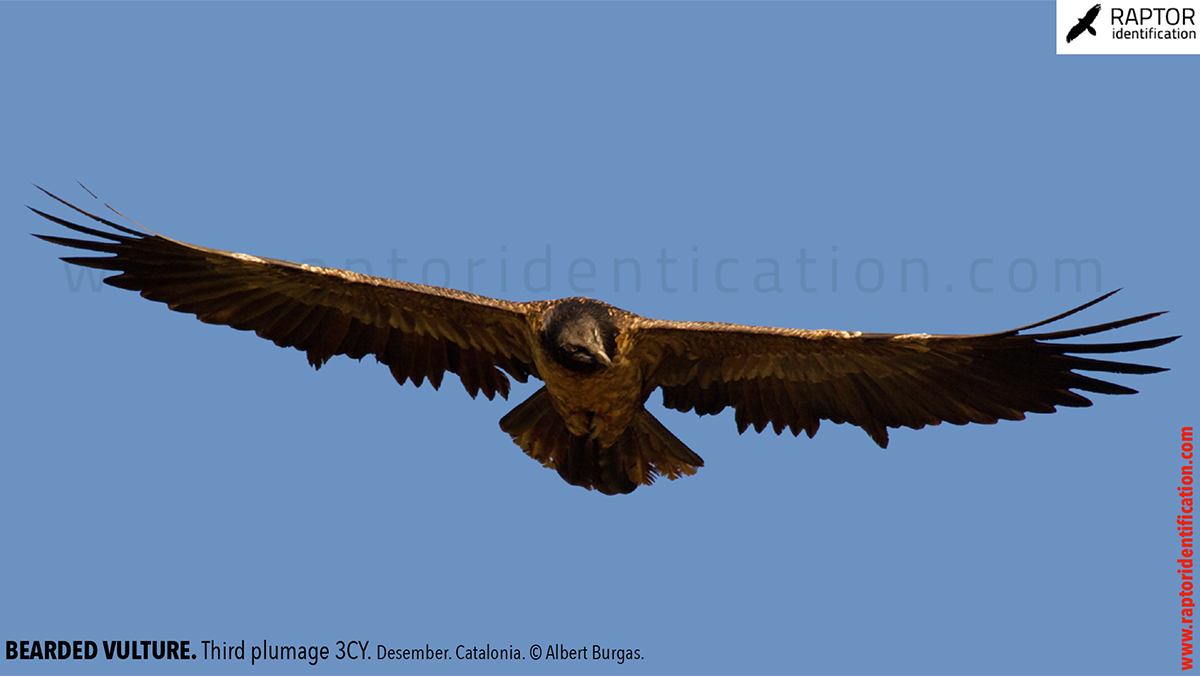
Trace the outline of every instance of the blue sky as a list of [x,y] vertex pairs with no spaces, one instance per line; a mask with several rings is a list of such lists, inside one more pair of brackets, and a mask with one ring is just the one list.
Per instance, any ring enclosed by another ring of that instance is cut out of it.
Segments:
[[[1052,3],[904,3],[0,4],[0,207],[6,318],[0,514],[4,515],[0,633],[4,640],[178,640],[330,646],[359,639],[389,648],[560,645],[638,649],[640,661],[248,662],[0,662],[0,671],[40,673],[1165,673],[1179,668],[1176,497],[1179,427],[1195,423],[1197,166],[1195,57],[1055,57]],[[396,385],[383,366],[339,358],[315,374],[300,353],[169,311],[58,262],[59,250],[27,235],[53,230],[23,205],[61,212],[30,183],[98,208],[75,180],[149,229],[202,245],[427,281],[517,300],[587,294],[646,316],[863,331],[970,333],[1007,329],[1051,316],[1120,286],[1126,289],[1062,328],[1168,309],[1171,315],[1120,332],[1129,341],[1185,333],[1183,340],[1136,358],[1172,371],[1115,379],[1142,392],[1018,423],[896,431],[883,451],[859,429],[825,424],[814,439],[738,434],[731,414],[708,417],[651,409],[707,463],[697,476],[611,498],[572,487],[522,454],[496,422],[537,386],[517,386],[510,401],[471,400],[451,375],[440,391]],[[1059,259],[1094,259],[1077,281]]]

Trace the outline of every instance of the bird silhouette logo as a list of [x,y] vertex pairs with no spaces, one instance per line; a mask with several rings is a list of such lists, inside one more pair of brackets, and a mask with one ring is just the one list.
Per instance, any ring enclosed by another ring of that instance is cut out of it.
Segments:
[[1094,36],[1098,34],[1092,25],[1099,15],[1101,8],[1101,4],[1095,4],[1086,14],[1083,18],[1079,19],[1077,23],[1071,28],[1066,37],[1066,42],[1070,43],[1086,31]]

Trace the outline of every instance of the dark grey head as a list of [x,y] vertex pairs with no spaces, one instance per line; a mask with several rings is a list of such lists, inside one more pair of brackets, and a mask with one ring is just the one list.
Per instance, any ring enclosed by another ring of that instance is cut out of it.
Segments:
[[611,366],[612,359],[616,357],[616,337],[619,331],[610,312],[612,306],[587,298],[572,298],[563,300],[549,311],[543,319],[541,337],[542,344],[551,354],[557,363],[572,371],[590,373]]

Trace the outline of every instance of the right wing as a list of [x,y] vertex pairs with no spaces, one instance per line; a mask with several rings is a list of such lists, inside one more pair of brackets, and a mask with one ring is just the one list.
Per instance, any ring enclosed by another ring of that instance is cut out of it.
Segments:
[[664,407],[710,416],[732,406],[739,433],[751,426],[759,433],[770,424],[777,435],[787,428],[813,436],[823,419],[860,426],[882,447],[888,446],[888,428],[920,428],[945,422],[995,424],[999,419],[1022,420],[1027,412],[1053,413],[1057,406],[1087,407],[1092,401],[1072,390],[1110,394],[1132,394],[1136,390],[1075,372],[1154,374],[1164,368],[1079,356],[1074,354],[1109,354],[1151,349],[1174,341],[1179,336],[1129,342],[1077,344],[1057,341],[1110,331],[1158,316],[1154,313],[1079,329],[1030,334],[1025,331],[1068,317],[1110,296],[1112,292],[1048,320],[1008,331],[978,335],[877,334],[837,331],[816,331],[694,322],[675,322],[642,318],[636,325],[635,346],[627,357],[645,364],[648,373],[646,393],[661,387]]

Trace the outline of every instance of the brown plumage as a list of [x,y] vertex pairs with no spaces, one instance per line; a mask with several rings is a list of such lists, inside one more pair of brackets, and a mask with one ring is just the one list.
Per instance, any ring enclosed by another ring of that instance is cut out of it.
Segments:
[[1067,317],[1108,297],[1111,293],[1057,316],[1019,329],[984,335],[889,334],[789,329],[648,319],[586,297],[518,303],[457,291],[206,248],[130,229],[89,213],[46,192],[51,198],[112,229],[105,231],[79,225],[30,207],[37,215],[98,240],[36,235],[55,244],[114,255],[64,258],[66,262],[121,273],[104,280],[210,323],[251,331],[281,346],[302,350],[317,369],[336,354],[360,359],[370,354],[388,367],[397,381],[440,386],[446,371],[457,374],[470,396],[508,397],[510,376],[523,383],[532,375],[546,385],[502,418],[499,425],[521,449],[572,484],[609,494],[626,493],[663,475],[671,479],[694,474],[704,461],[643,408],[649,395],[661,388],[666,407],[709,416],[732,406],[738,429],[815,434],[822,419],[859,426],[882,448],[888,444],[888,428],[1021,420],[1027,412],[1053,413],[1057,406],[1091,406],[1091,401],[1074,391],[1129,395],[1136,391],[1076,371],[1146,374],[1166,369],[1079,356],[1144,350],[1167,344],[1179,336],[1122,343],[1065,344],[1056,341],[1109,331],[1156,317],[1154,313],[1080,329],[1034,334],[1021,333]]

